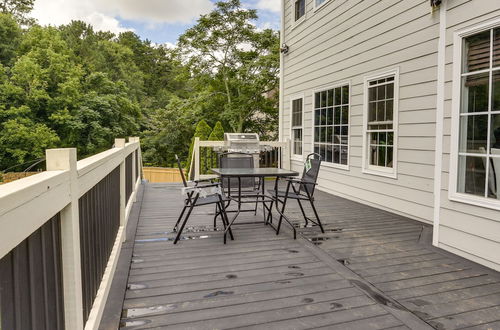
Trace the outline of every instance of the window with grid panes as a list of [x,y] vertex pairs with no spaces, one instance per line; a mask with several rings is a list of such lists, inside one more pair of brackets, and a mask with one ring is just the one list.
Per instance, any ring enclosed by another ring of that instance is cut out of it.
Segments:
[[305,15],[305,7],[306,5],[305,0],[296,0],[295,3],[295,21],[297,21]]
[[342,165],[348,165],[349,125],[349,85],[344,85],[338,87],[316,92],[314,96],[314,152],[320,154],[323,161],[330,163]]
[[368,149],[368,165],[389,168],[393,168],[394,150],[394,103],[395,75],[369,81],[368,84],[368,120],[367,127]]
[[293,155],[302,155],[303,129],[302,125],[303,111],[303,98],[299,98],[292,101],[292,114],[291,123],[292,133]]
[[487,198],[500,199],[500,26],[468,37],[463,39],[463,48],[461,78],[461,101],[459,130],[458,181],[457,188],[458,192]]

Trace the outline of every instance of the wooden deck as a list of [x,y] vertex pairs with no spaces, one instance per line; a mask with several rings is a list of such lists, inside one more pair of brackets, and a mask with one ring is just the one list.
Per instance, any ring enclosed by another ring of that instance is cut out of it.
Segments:
[[[317,191],[317,206],[327,232],[321,235],[318,227],[300,228],[301,237],[293,241],[290,230],[285,230],[277,237],[271,228],[260,223],[234,226],[235,240],[223,246],[221,232],[212,229],[213,207],[199,208],[189,222],[182,241],[174,247],[172,229],[182,205],[180,186],[171,184],[147,184],[134,207],[131,221],[138,221],[137,225],[130,226],[101,326],[102,329],[115,329],[119,325],[126,329],[164,328],[181,329],[216,329],[239,328],[270,329],[433,329],[493,329],[500,328],[500,278],[499,274],[431,247],[428,239],[429,229],[414,221]],[[297,206],[292,202],[288,213],[299,219]],[[262,219],[247,213],[240,217],[241,221]]]

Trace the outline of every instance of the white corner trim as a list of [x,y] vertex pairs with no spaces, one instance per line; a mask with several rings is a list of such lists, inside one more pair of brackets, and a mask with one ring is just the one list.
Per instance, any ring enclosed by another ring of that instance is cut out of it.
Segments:
[[[280,51],[280,69],[279,92],[279,104],[278,137],[279,141],[283,141],[283,117],[284,95],[284,58],[285,54]],[[281,11],[280,34],[280,48],[285,42],[285,0],[281,0]]]
[[440,8],[440,23],[439,30],[438,53],[437,84],[436,113],[435,160],[434,175],[434,194],[433,217],[433,246],[439,246],[439,236],[441,197],[442,169],[443,138],[444,122],[445,83],[446,53],[446,20],[447,2],[445,1]]
[[[362,173],[387,177],[390,178],[397,179],[398,157],[398,147],[399,143],[398,139],[399,135],[398,133],[399,129],[399,90],[400,86],[399,82],[400,70],[399,66],[393,69],[382,72],[380,72],[370,75],[364,77],[363,96],[363,124],[362,165]],[[368,115],[368,85],[369,81],[385,78],[386,77],[394,76],[394,96],[393,119],[394,140],[393,151],[393,169],[379,166],[368,165],[368,159],[367,155],[368,151],[367,141],[368,137],[367,135]]]

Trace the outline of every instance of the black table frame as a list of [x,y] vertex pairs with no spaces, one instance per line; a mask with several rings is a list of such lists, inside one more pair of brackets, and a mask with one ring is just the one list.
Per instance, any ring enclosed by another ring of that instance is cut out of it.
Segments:
[[[266,195],[265,186],[265,178],[275,178],[275,197],[278,198],[278,182],[279,178],[284,178],[295,177],[299,175],[298,172],[289,170],[272,168],[264,168],[242,169],[233,168],[225,169],[218,169],[216,168],[211,170],[220,177],[221,181],[225,178],[227,178],[229,190],[228,193],[228,197],[238,203],[238,208],[235,215],[224,230],[224,244],[226,244],[226,235],[231,229],[231,227],[241,212],[247,211],[241,209],[242,203],[262,203],[263,205],[264,224],[269,225],[278,233],[278,229],[272,224],[272,203],[275,202],[275,198]],[[241,178],[259,178],[260,180],[262,194],[246,195],[242,195],[241,186]],[[231,178],[238,180],[238,196],[236,197],[231,196]],[[276,209],[280,216],[280,217],[284,217],[276,202]],[[242,198],[250,198],[255,196],[255,200],[247,201],[242,201]],[[296,229],[292,226],[294,233],[294,237],[296,237]],[[265,203],[270,202],[270,207]],[[268,213],[266,218],[266,209]]]

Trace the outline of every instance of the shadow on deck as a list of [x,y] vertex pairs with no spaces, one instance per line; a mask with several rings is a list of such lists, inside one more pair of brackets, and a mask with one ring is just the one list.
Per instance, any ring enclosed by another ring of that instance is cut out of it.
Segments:
[[[181,186],[170,184],[145,184],[132,213],[127,240],[123,247],[115,277],[101,325],[101,329],[114,329],[119,326],[128,329],[159,328],[196,329],[252,328],[257,329],[427,329],[456,329],[460,328],[487,329],[500,328],[500,274],[432,247],[430,243],[431,228],[409,219],[317,191],[317,207],[327,232],[322,235],[317,227],[300,228],[301,237],[294,241],[288,228],[277,237],[273,230],[261,223],[234,225],[235,240],[223,245],[221,232],[212,229],[213,207],[196,209],[179,244],[174,246],[172,229],[182,206]],[[288,213],[301,225],[299,208],[292,202]],[[237,222],[263,219],[246,213]]]

